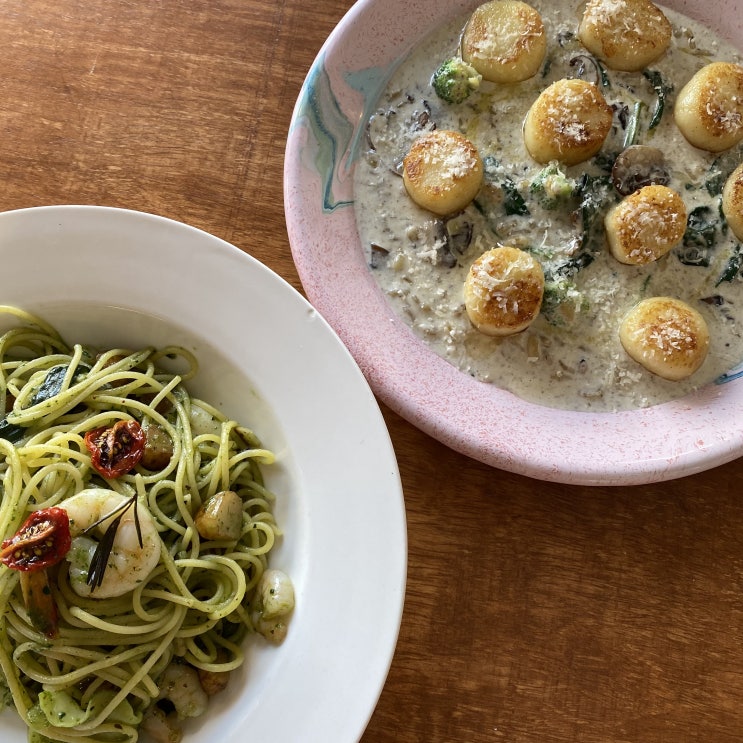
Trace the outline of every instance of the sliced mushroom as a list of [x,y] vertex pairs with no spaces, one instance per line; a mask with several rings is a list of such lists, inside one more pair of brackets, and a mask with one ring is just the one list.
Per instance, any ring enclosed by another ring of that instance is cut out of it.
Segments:
[[142,427],[146,435],[146,443],[140,463],[144,468],[150,471],[159,471],[164,469],[169,463],[173,455],[174,451],[173,443],[170,437],[161,426],[149,420],[145,420]]
[[450,253],[462,255],[471,244],[474,229],[471,221],[461,214],[449,219],[446,223],[446,228],[447,242]]
[[579,54],[569,60],[570,67],[574,69],[576,77],[595,83],[599,87],[605,87],[609,82],[602,64],[597,59],[591,55],[585,54]]
[[369,264],[372,269],[378,269],[385,263],[390,251],[386,248],[376,243],[372,242],[370,245],[370,259]]
[[626,196],[647,185],[667,185],[670,181],[670,174],[665,162],[664,156],[661,150],[645,145],[632,145],[623,150],[617,157],[612,168],[612,181],[614,186],[619,194]]

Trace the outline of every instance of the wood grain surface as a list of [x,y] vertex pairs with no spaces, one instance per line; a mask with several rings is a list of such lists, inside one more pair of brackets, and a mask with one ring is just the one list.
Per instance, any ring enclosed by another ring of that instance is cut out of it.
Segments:
[[[543,483],[490,468],[450,451],[383,407],[399,461],[407,509],[409,536],[408,591],[399,642],[385,688],[362,741],[366,742],[508,741],[512,743],[738,743],[743,737],[743,463],[736,461],[705,474],[647,487],[592,488]],[[291,113],[306,72],[328,34],[352,4],[346,0],[2,0],[0,16],[0,209],[67,203],[108,205],[151,212],[207,230],[249,252],[301,290],[287,238],[282,201],[283,152]],[[12,280],[12,267],[3,267],[3,281]]]

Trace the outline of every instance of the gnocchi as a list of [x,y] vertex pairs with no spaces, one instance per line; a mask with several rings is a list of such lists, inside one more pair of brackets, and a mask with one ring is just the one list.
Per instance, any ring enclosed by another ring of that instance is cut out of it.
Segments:
[[686,228],[687,212],[683,199],[676,191],[664,185],[650,185],[633,192],[608,211],[605,220],[605,227],[607,242],[612,255],[621,263],[635,265],[644,265],[657,260],[667,253],[682,240]]
[[538,315],[544,292],[544,276],[540,263],[527,252],[513,247],[498,247],[485,252],[471,265],[464,286],[464,299],[466,312],[472,323],[481,333],[493,336],[505,336],[520,332],[528,327]]
[[601,148],[611,128],[613,117],[612,110],[595,84],[579,79],[561,79],[552,84],[542,92],[528,110],[523,127],[524,143],[531,156],[538,162],[544,164],[555,160],[567,165],[575,165],[596,155]]
[[403,161],[403,180],[407,193],[420,206],[438,215],[452,214],[468,205],[480,189],[483,179],[483,163],[475,146],[459,132],[444,130],[433,130],[419,137],[414,141]]
[[698,148],[712,152],[721,152],[739,143],[743,138],[743,66],[726,62],[714,62],[705,66],[692,76],[679,92],[674,108],[674,118],[678,128],[689,143]]
[[640,71],[663,55],[670,45],[672,30],[671,24],[661,10],[649,0],[588,0],[579,27],[578,36],[587,49],[613,69],[624,71]]
[[653,297],[641,301],[625,316],[620,326],[620,341],[628,355],[649,371],[667,380],[676,381],[689,377],[701,367],[707,355],[709,346],[709,333],[707,324],[701,314],[683,301],[669,297]]
[[545,57],[547,46],[545,30],[541,16],[537,10],[521,0],[493,0],[475,8],[463,32],[461,47],[463,59],[478,71],[486,81],[500,83],[516,83],[532,77],[539,69]]

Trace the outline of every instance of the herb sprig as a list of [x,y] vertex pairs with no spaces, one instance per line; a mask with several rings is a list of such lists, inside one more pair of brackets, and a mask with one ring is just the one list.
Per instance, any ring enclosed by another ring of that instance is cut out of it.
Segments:
[[87,576],[87,584],[94,590],[102,585],[105,573],[118,529],[123,517],[129,509],[133,507],[134,521],[140,549],[144,546],[140,522],[137,509],[138,505],[137,494],[135,493],[122,504],[85,529],[82,533],[86,534],[112,517],[116,516],[106,529],[93,554]]

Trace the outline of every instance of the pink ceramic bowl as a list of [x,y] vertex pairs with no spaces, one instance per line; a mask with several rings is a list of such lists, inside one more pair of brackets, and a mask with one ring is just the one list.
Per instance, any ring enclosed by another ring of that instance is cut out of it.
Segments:
[[[461,372],[428,349],[391,309],[367,267],[355,226],[352,170],[359,137],[389,74],[399,60],[431,30],[479,4],[470,0],[361,0],[353,6],[327,40],[309,72],[296,105],[287,142],[285,168],[285,209],[293,256],[309,300],[330,323],[352,353],[378,397],[407,420],[450,447],[493,466],[540,479],[587,485],[626,485],[668,480],[701,471],[734,459],[743,451],[743,380],[732,374],[726,384],[713,384],[683,399],[645,409],[618,413],[582,413],[558,410],[528,403],[490,384],[482,383]],[[671,0],[664,5],[704,22],[743,50],[743,17],[734,0]]]

